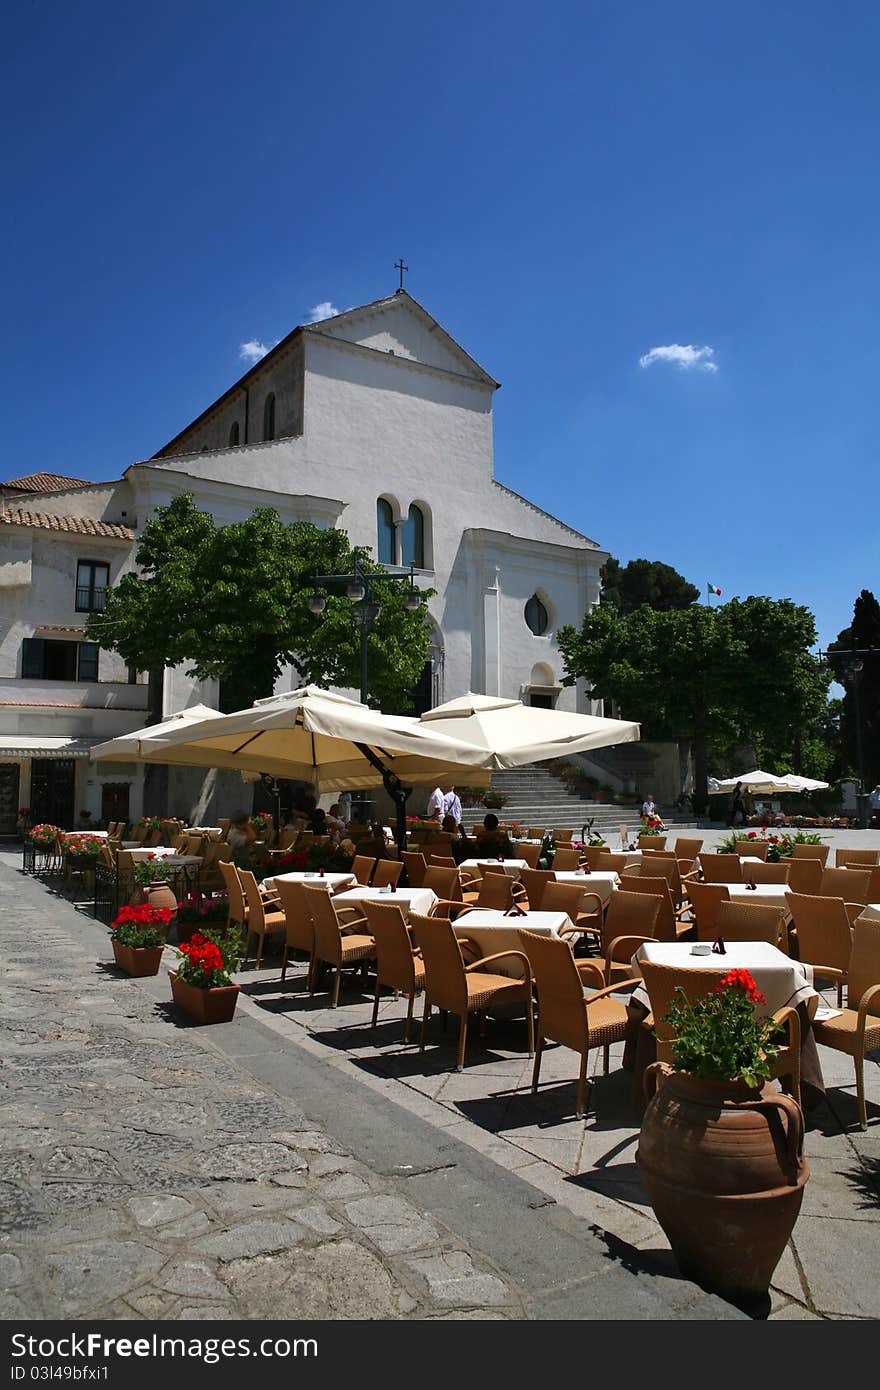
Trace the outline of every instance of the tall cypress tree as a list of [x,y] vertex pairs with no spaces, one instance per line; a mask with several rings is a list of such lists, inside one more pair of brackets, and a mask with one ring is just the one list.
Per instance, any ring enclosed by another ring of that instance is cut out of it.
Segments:
[[841,722],[842,743],[848,770],[854,773],[858,770],[856,707],[856,696],[852,679],[845,679],[847,659],[845,652],[852,649],[872,649],[859,658],[863,664],[861,672],[857,677],[866,783],[864,790],[868,791],[880,781],[880,605],[871,591],[863,589],[855,602],[852,622],[829,647],[829,660],[836,677],[846,687]]

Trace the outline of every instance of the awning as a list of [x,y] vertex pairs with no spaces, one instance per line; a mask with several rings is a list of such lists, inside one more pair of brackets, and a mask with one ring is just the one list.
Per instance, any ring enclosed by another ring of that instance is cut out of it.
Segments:
[[69,738],[58,736],[23,735],[19,736],[0,735],[0,759],[48,759],[52,758],[73,759],[84,759],[89,757],[91,749],[100,741],[96,738]]

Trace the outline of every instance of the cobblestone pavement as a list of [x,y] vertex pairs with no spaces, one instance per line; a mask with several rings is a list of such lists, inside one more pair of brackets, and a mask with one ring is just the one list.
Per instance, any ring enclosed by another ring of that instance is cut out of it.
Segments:
[[[18,857],[4,851],[0,861],[0,1318],[108,1319],[737,1317],[742,1315],[678,1277],[668,1264],[655,1265],[564,1212],[534,1188],[451,1139],[439,1144],[426,1122],[399,1110],[394,1140],[422,1161],[373,1168],[309,1118],[294,1098],[253,1075],[258,1063],[275,1066],[294,1093],[298,1066],[315,1059],[298,1059],[295,1040],[268,1045],[248,1003],[231,1025],[186,1027],[171,1005],[165,968],[156,980],[133,981],[115,971],[105,928],[40,882],[17,872]],[[361,1124],[366,1150],[389,1142],[387,1115],[365,1089]],[[320,1085],[332,1090],[340,1073],[324,1065]],[[350,1129],[357,1102],[342,1096]],[[477,1244],[462,1236],[470,1227],[481,1233]]]

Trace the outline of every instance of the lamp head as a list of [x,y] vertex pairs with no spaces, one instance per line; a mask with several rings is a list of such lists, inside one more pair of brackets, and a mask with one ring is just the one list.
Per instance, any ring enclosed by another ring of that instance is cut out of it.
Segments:
[[317,615],[323,613],[326,607],[326,598],[316,590],[315,590],[309,599],[308,606],[311,613]]
[[362,581],[356,579],[348,584],[346,591],[347,596],[351,603],[356,603],[360,602],[364,599],[366,591],[365,586]]

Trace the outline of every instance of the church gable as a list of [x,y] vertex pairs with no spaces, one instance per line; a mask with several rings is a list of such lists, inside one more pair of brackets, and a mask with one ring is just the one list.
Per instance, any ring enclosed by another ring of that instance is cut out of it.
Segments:
[[334,338],[460,376],[495,387],[496,383],[415,300],[403,290],[385,299],[350,311],[308,327],[305,332]]

